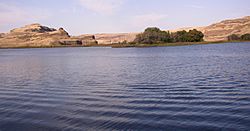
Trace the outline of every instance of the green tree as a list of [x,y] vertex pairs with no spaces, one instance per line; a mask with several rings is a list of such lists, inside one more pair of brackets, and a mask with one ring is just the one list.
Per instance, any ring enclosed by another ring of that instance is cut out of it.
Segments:
[[134,41],[135,43],[150,44],[166,43],[177,42],[198,42],[203,41],[204,34],[202,32],[198,31],[195,29],[188,32],[184,30],[182,31],[178,31],[174,33],[170,33],[169,31],[161,31],[159,28],[153,27],[149,28],[148,28],[142,33],[137,35],[135,41]]
[[187,42],[188,40],[188,31],[187,33],[184,29],[183,31],[177,31],[177,32],[173,34],[174,38],[174,41],[177,42]]
[[204,34],[202,32],[195,29],[191,30],[187,33],[187,42],[198,42],[203,41]]
[[171,42],[172,40],[169,32],[163,31],[162,32],[159,28],[153,27],[149,28],[148,28],[142,33],[137,35],[135,41],[136,43],[149,44],[162,43]]
[[248,41],[250,40],[250,34],[245,34],[241,36],[241,40]]

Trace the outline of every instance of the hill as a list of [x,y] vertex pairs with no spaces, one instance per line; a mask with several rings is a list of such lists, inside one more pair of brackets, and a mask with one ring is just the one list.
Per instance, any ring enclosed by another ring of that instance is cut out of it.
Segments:
[[63,46],[81,46],[85,44],[89,44],[96,43],[94,37],[87,37],[87,36],[82,38],[76,37],[72,37],[62,28],[56,29],[47,27],[36,23],[36,24],[27,25],[23,27],[14,29],[12,30],[8,33],[1,33],[0,36],[0,48],[4,48],[23,47],[44,47]]
[[[188,31],[192,29],[196,29],[204,33],[205,37],[204,38],[205,41],[212,41],[210,42],[219,41],[225,41],[229,35],[234,34],[242,35],[248,33],[250,33],[250,16],[246,16],[246,17],[235,19],[226,20],[216,23],[207,26],[201,27],[189,27],[172,30],[169,31],[171,32],[175,32],[177,31],[184,30]],[[112,34],[94,34],[99,44],[109,44],[121,42],[125,41],[129,42],[133,41],[138,33],[114,33]]]

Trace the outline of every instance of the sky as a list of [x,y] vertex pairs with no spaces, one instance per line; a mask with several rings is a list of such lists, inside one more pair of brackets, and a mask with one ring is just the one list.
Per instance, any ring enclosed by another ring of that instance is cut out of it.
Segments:
[[158,27],[165,30],[187,27],[205,26],[225,19],[238,18],[245,16],[250,16],[250,0],[0,0],[0,32],[7,32],[12,29],[33,23],[39,23],[43,25],[55,28],[62,27],[72,35],[103,33],[141,32],[148,27]]

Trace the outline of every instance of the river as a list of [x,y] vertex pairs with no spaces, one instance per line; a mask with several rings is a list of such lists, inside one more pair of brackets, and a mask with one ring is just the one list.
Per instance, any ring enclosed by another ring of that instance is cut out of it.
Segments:
[[228,131],[233,130],[250,130],[250,43],[229,43],[225,44],[196,45],[190,46],[166,47],[138,48],[109,48],[105,47],[77,48],[52,48],[30,49],[0,49],[0,131],[6,131],[19,130],[17,131],[40,130],[193,130],[224,130]]

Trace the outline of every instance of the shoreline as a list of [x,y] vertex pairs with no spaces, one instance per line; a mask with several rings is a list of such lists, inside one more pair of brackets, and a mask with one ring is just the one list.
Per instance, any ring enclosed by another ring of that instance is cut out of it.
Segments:
[[239,43],[239,42],[241,43],[250,42],[250,41],[219,41],[209,42],[203,41],[205,42],[186,42],[174,43],[170,43],[154,44],[133,44],[135,45],[127,44],[121,44],[113,45],[112,48],[140,48],[155,47],[163,47],[178,46],[185,46],[198,45],[202,45],[217,44],[235,43]]
[[174,43],[170,43],[152,44],[106,44],[88,46],[73,45],[67,46],[62,45],[50,46],[25,46],[7,47],[0,47],[0,49],[24,49],[41,48],[66,48],[83,47],[103,47],[120,48],[144,48],[155,47],[159,47],[182,46],[200,45],[218,44],[235,43],[237,43],[242,42],[240,43],[250,42],[250,41],[219,41],[209,42],[206,41],[202,42],[186,42]]

